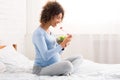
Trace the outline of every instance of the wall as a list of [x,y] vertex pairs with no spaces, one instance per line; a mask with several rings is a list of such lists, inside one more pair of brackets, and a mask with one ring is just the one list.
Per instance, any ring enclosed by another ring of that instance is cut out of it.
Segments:
[[120,12],[119,8],[120,10],[119,0],[68,0],[70,1],[66,0],[56,0],[59,1],[61,3],[65,10],[65,16],[62,24],[60,25],[62,26],[67,30],[72,33],[81,34],[120,34],[119,29],[120,31]]
[[[114,58],[111,57],[114,53],[119,56],[119,51],[118,47],[119,41],[119,37],[115,37],[115,36],[120,34],[119,29],[120,31],[120,11],[119,0],[102,0],[98,1],[94,0],[74,0],[74,2],[69,0],[56,0],[59,1],[61,3],[65,10],[65,15],[64,19],[62,23],[58,25],[58,27],[60,26],[65,27],[63,28],[74,36],[70,46],[66,49],[65,50],[65,54],[61,57],[65,57],[64,58],[76,55],[82,55],[87,59],[102,63],[119,63],[119,59],[113,60]],[[35,58],[34,57],[34,49],[31,40],[31,35],[35,28],[39,26],[39,22],[40,12],[42,10],[42,6],[44,5],[47,0],[27,0],[27,33],[25,39],[25,46],[26,50],[25,54],[31,59]],[[116,48],[112,49],[114,48],[111,46],[115,46]],[[60,33],[56,32],[54,33],[58,34]],[[117,49],[117,53],[116,51],[115,49]],[[68,3],[69,1],[69,5]]]
[[[118,55],[119,57],[119,44],[120,24],[120,10],[119,0],[102,0],[98,1],[94,0],[75,0],[73,2],[69,0],[69,4],[68,5],[68,0],[56,0],[58,1],[64,6],[65,10],[65,17],[63,23],[57,26],[63,26],[65,30],[73,34],[73,40],[68,48],[65,49],[65,53],[63,56],[64,58],[69,57],[75,55],[80,55],[82,54],[85,58],[96,61],[96,62],[107,63],[119,63],[120,59],[119,61]],[[35,58],[34,57],[34,50],[31,39],[32,33],[37,26],[38,28],[39,24],[40,13],[41,11],[43,6],[47,0],[0,0],[0,40],[3,40],[9,43],[17,43],[18,45],[18,50],[27,56],[31,59]],[[113,57],[114,53],[116,55]],[[58,34],[57,31],[56,34]]]
[[26,33],[26,0],[0,0],[0,41],[3,42],[5,43],[3,44],[10,44],[14,43],[18,45],[18,51],[22,51],[23,44],[24,40],[24,36]]

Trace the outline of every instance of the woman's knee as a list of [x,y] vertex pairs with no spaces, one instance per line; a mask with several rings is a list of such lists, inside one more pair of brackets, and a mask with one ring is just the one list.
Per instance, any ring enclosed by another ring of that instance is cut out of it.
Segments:
[[73,66],[71,62],[69,61],[65,61],[63,67],[65,71],[66,69],[66,72],[71,72],[73,70]]

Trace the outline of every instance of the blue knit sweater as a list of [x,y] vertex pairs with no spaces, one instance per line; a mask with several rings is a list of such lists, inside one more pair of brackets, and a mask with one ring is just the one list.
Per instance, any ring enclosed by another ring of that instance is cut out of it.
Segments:
[[43,67],[48,66],[52,64],[60,61],[61,59],[60,54],[62,53],[62,49],[61,45],[60,45],[56,42],[56,38],[55,37],[52,33],[50,34],[47,33],[44,29],[39,26],[39,27],[33,32],[32,41],[34,45],[36,55],[35,53],[35,59],[34,64],[35,66],[39,66]]

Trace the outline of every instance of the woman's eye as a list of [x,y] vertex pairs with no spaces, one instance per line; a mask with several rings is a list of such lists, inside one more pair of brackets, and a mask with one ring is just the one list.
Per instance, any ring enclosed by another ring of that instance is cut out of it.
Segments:
[[59,19],[61,18],[57,16],[56,18]]

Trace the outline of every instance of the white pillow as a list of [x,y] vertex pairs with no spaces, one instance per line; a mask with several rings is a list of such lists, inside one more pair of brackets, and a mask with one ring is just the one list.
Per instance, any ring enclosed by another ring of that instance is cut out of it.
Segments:
[[12,45],[7,45],[6,47],[0,50],[0,61],[2,61],[6,66],[7,71],[10,72],[27,71],[30,71],[32,68],[33,64],[34,63],[22,54],[16,51]]
[[6,66],[1,62],[0,63],[0,73],[4,72],[6,70]]

